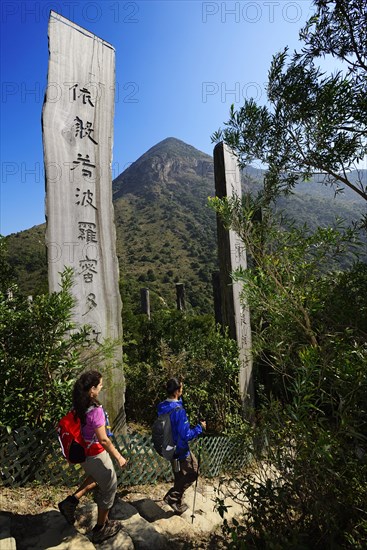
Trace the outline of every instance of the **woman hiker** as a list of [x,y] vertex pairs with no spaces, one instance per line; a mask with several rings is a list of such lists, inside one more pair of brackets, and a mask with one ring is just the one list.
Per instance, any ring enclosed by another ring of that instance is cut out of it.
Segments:
[[106,416],[103,408],[98,400],[98,396],[103,386],[102,376],[97,370],[91,370],[82,374],[74,385],[72,398],[74,411],[81,421],[83,438],[88,445],[86,460],[81,465],[88,476],[76,492],[58,504],[59,509],[69,523],[73,524],[75,520],[75,511],[79,503],[79,499],[92,489],[96,488],[96,494],[95,498],[98,509],[97,523],[92,530],[92,543],[99,543],[113,536],[120,530],[121,526],[120,522],[108,520],[108,514],[113,504],[117,489],[117,476],[111,458],[115,459],[122,469],[127,462],[115,447],[108,437],[106,430]]

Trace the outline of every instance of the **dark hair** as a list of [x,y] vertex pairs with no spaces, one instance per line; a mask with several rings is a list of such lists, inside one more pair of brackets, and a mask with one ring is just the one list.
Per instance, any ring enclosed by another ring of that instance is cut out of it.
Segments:
[[170,396],[174,394],[174,392],[180,388],[182,384],[182,381],[176,378],[172,378],[170,379],[169,379],[166,385],[167,396],[168,395]]
[[86,410],[94,403],[99,406],[98,400],[89,396],[89,392],[92,387],[96,387],[100,382],[102,377],[101,373],[95,370],[89,370],[91,371],[84,372],[74,384],[72,399],[73,407],[82,424],[85,424]]

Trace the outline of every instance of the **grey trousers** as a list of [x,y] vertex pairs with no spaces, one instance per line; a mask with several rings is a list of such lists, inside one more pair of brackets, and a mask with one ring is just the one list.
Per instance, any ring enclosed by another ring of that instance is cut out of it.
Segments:
[[100,508],[104,510],[109,510],[113,505],[117,489],[117,476],[110,455],[104,450],[103,452],[95,456],[88,456],[85,462],[81,464],[86,474],[91,476],[98,483],[95,493],[95,501]]

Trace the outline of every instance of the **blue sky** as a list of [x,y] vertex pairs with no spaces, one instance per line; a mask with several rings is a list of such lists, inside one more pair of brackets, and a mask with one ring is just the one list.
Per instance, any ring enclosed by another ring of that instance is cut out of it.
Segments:
[[264,86],[272,55],[287,45],[292,49],[298,46],[298,31],[314,11],[310,0],[194,1],[113,1],[2,1],[1,11],[1,207],[0,234],[7,235],[44,222],[44,184],[41,116],[44,93],[47,83],[48,47],[47,30],[50,8],[113,44],[116,51],[116,94],[113,163],[114,178],[148,149],[167,137],[176,137],[207,153],[212,154],[211,134],[226,122],[231,103],[239,107],[245,98],[253,97],[260,102],[265,102]]

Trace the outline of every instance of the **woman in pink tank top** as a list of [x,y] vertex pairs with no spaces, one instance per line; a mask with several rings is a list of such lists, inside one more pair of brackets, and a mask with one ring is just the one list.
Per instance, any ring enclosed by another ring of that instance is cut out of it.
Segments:
[[92,532],[92,542],[98,544],[115,535],[121,529],[121,524],[117,521],[112,521],[107,518],[114,501],[117,489],[117,477],[111,458],[115,459],[121,468],[126,467],[126,460],[115,447],[108,437],[106,430],[106,417],[104,409],[97,399],[103,385],[102,375],[97,371],[91,370],[82,374],[76,382],[73,391],[73,408],[81,421],[83,437],[86,443],[86,460],[81,465],[88,476],[76,493],[68,497],[58,505],[61,512],[70,524],[75,522],[75,511],[82,496],[92,489],[96,490],[95,498],[98,509],[97,523]]

